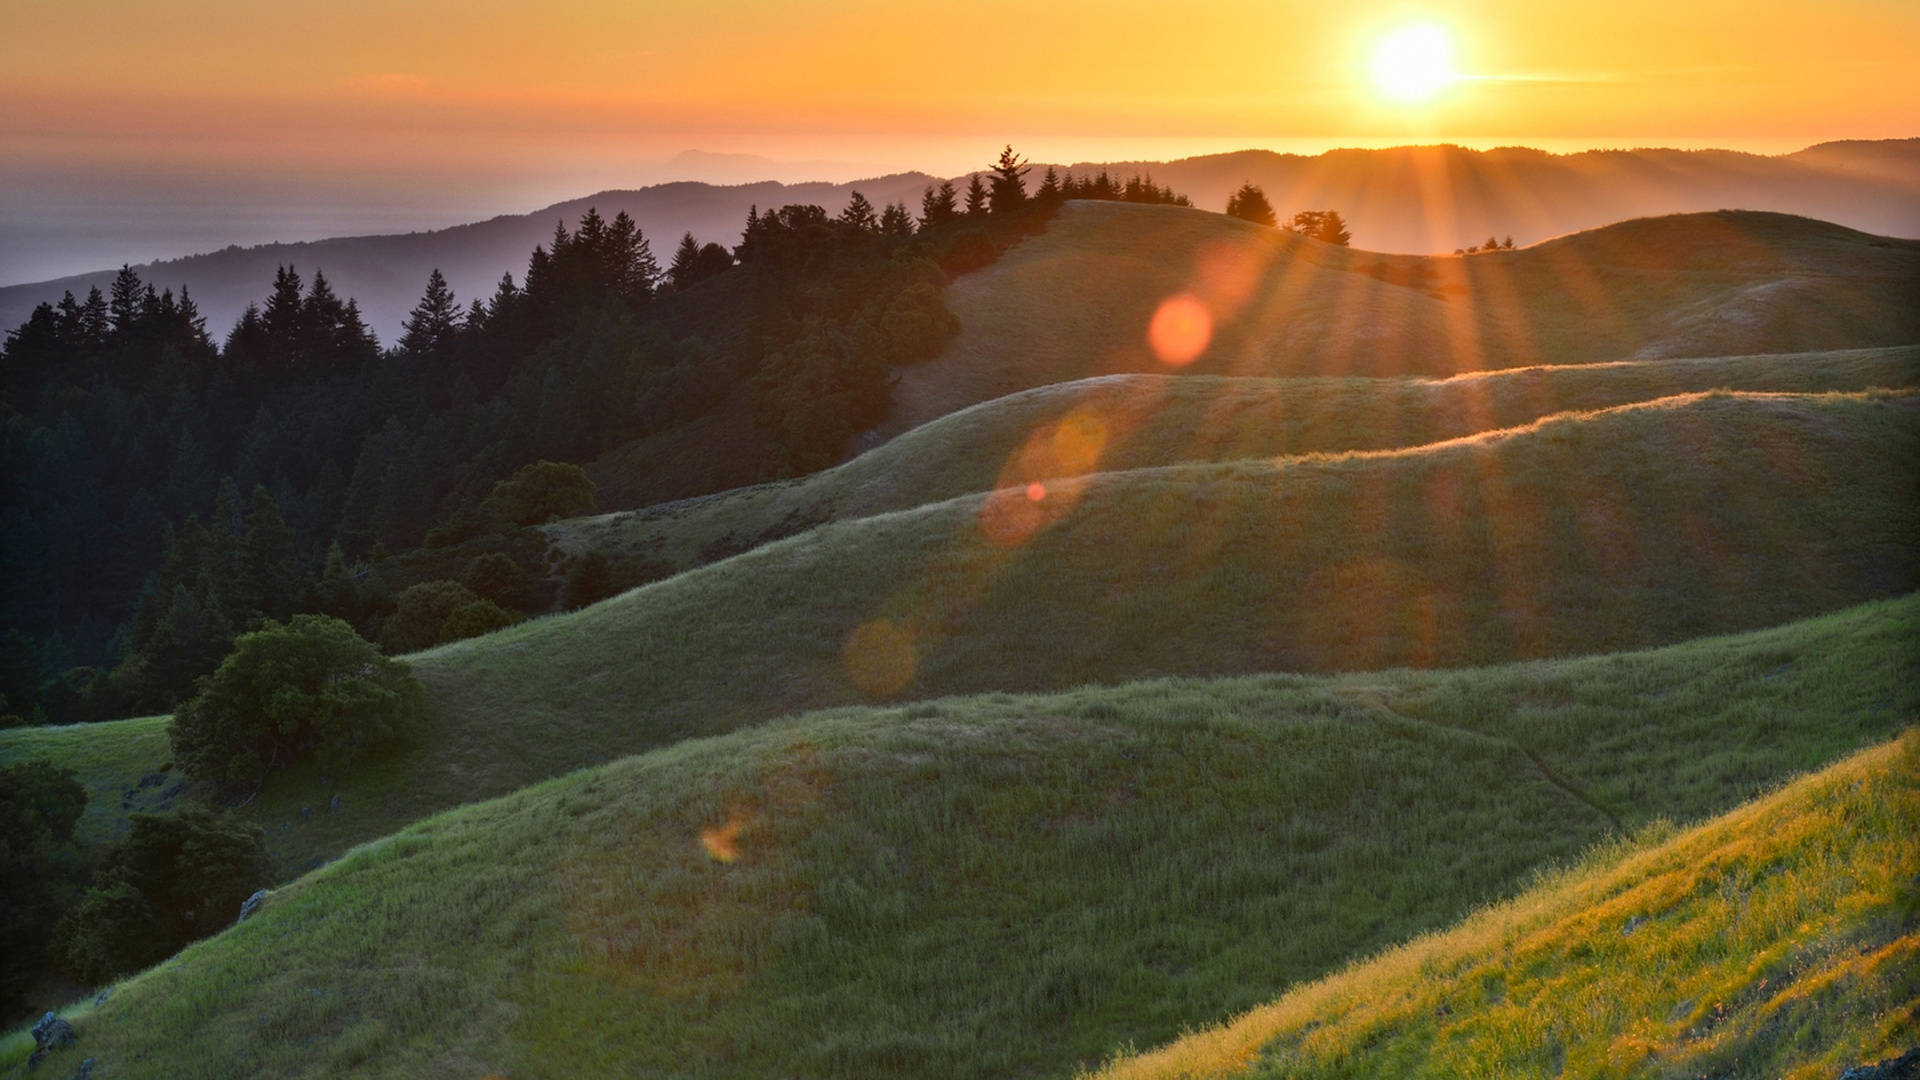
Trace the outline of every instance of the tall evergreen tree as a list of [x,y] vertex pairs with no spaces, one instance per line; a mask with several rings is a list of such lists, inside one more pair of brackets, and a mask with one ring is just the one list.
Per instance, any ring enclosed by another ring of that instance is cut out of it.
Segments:
[[909,239],[915,234],[915,225],[911,215],[904,204],[896,203],[888,203],[881,215],[877,227],[881,235],[896,241]]
[[462,312],[441,271],[436,267],[431,272],[423,297],[403,324],[403,331],[399,344],[403,350],[417,357],[439,357],[452,343],[460,327]]
[[669,283],[675,291],[687,289],[693,284],[696,264],[699,258],[700,247],[690,231],[683,235],[683,239],[677,247],[667,275]]
[[1059,201],[1063,196],[1062,186],[1060,177],[1054,168],[1049,166],[1043,176],[1043,180],[1035,196],[1037,201],[1044,203],[1051,203]]
[[110,331],[113,336],[124,340],[133,333],[142,311],[142,297],[144,286],[138,274],[129,265],[123,264],[110,286],[110,299],[108,303]]
[[276,366],[293,364],[302,351],[306,338],[303,301],[303,282],[294,266],[277,267],[272,290],[262,312],[262,318],[269,347],[269,358]]
[[967,216],[978,216],[988,212],[988,190],[978,174],[973,174],[970,180],[965,199],[965,212]]
[[992,169],[992,177],[989,196],[992,213],[1001,213],[1013,211],[1024,205],[1028,199],[1023,178],[1030,169],[1026,162],[1015,153],[1009,144],[1004,148]]
[[840,220],[867,233],[876,233],[880,231],[879,219],[871,202],[858,190],[852,192],[848,204],[840,216]]
[[921,230],[931,229],[955,219],[959,214],[956,191],[951,181],[943,181],[938,187],[928,186],[923,194],[920,221]]

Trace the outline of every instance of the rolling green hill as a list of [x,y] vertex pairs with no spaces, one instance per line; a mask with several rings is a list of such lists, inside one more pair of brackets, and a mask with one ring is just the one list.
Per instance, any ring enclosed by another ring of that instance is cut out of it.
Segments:
[[1780,213],[1723,212],[1645,219],[1585,232],[1514,251],[1464,257],[1392,256],[1335,247],[1215,214],[1175,207],[1073,202],[1038,236],[983,271],[957,279],[947,294],[964,332],[939,358],[903,371],[883,434],[898,434],[961,408],[1034,387],[1105,374],[1166,372],[1148,346],[1147,327],[1158,305],[1171,295],[1192,293],[1213,312],[1214,342],[1185,372],[1249,376],[1338,375],[1447,375],[1474,370],[1657,357],[1797,352],[1920,343],[1920,242],[1879,237]]
[[1038,692],[1157,676],[1448,667],[1639,648],[1789,621],[1920,586],[1920,432],[1911,395],[1717,395],[1675,397],[1407,451],[1170,467],[1096,476],[1049,487],[1037,502],[1017,488],[824,527],[592,606],[414,656],[440,719],[414,750],[320,787],[312,770],[279,775],[251,812],[271,826],[282,863],[303,868],[435,811],[500,795],[569,770],[814,708],[987,691]]
[[[1648,652],[1460,671],[1162,681],[1031,698],[1001,694],[814,714],[637,756],[435,818],[368,845],[274,893],[259,915],[70,1012],[81,1042],[46,1066],[63,1076],[86,1054],[109,1076],[1063,1076],[1129,1042],[1147,1047],[1253,1007],[1356,956],[1446,925],[1610,836],[1723,812],[1783,778],[1889,737],[1920,714],[1919,599],[1911,597],[1795,625]],[[1649,940],[1682,920],[1631,892],[1594,918],[1610,926],[1636,914],[1658,915]],[[1881,794],[1824,779],[1829,817]],[[18,1075],[28,1045],[20,1035],[0,1046],[0,1075]]]
[[1099,1080],[1161,1080],[1244,1077],[1595,1077],[1762,1076],[1796,1080],[1827,1080],[1854,1065],[1897,1057],[1920,1040],[1920,844],[1920,737],[1911,734],[1898,743],[1869,750],[1707,824],[1661,840],[1611,849],[1446,933],[1423,938],[1153,1053],[1119,1059],[1098,1073]]
[[1441,379],[1283,378],[1141,375],[1099,377],[1023,391],[934,420],[838,467],[797,479],[648,508],[557,523],[546,531],[570,553],[591,550],[686,570],[825,523],[907,509],[967,494],[1066,476],[1194,462],[1403,448],[1526,424],[1556,413],[1594,410],[1692,392],[1720,390],[1808,393],[1920,387],[1920,345],[1868,350],[1521,368]]

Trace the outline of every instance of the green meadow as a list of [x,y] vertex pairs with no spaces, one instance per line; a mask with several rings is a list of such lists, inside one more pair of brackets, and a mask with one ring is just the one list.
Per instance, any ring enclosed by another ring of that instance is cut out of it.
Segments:
[[683,571],[822,524],[902,510],[1002,487],[1098,472],[1120,472],[1167,465],[1408,448],[1527,424],[1558,413],[1583,412],[1713,390],[1802,394],[1920,387],[1920,346],[1827,352],[1544,366],[1461,374],[1444,379],[1327,377],[1271,378],[1146,374],[1097,377],[1022,391],[933,420],[837,467],[793,480],[646,508],[554,523],[546,531],[564,550],[645,559]]
[[[407,656],[430,705],[425,734],[326,775],[311,761],[283,769],[230,813],[263,827],[280,882],[258,914],[63,1010],[81,1037],[34,1075],[121,1077],[1077,1077],[1827,1077],[1920,1040],[1914,837],[1920,822],[1920,387],[1920,245],[1777,214],[1716,213],[1636,221],[1486,256],[1425,258],[1354,251],[1180,207],[1071,202],[1037,235],[947,287],[963,331],[942,355],[901,371],[873,448],[812,476],[545,525],[550,563],[594,551],[657,580],[595,604]],[[96,866],[137,813],[206,801],[174,768],[163,715],[81,726],[0,729],[0,764],[44,758],[75,770],[89,794],[73,856]],[[1155,359],[1145,330],[1159,302],[1183,292],[1213,312],[1211,346],[1185,368]],[[631,446],[594,466],[606,492],[648,490]],[[0,1039],[0,1077],[25,1077],[30,1037]]]
[[903,370],[883,432],[895,436],[953,411],[1027,389],[1100,375],[1167,372],[1148,345],[1147,330],[1158,305],[1171,295],[1192,294],[1213,312],[1212,346],[1179,373],[1248,376],[1445,376],[1469,371],[1638,359],[1796,353],[1920,342],[1920,241],[1879,237],[1812,220],[1770,213],[1724,212],[1641,219],[1570,235],[1513,251],[1470,257],[1387,255],[1338,247],[1226,217],[1173,207],[1071,201],[1042,234],[948,288],[948,304],[961,320],[963,334],[938,358]]
[[1920,737],[1909,736],[1861,753],[1727,815],[1683,832],[1661,827],[1600,849],[1510,901],[1492,906],[1445,933],[1428,935],[1149,1054],[1120,1056],[1096,1074],[1101,1079],[1537,1076],[1600,1077],[1762,1076],[1806,1080],[1838,1076],[1856,1064],[1893,1059],[1920,1042],[1920,845]]
[[[324,1075],[993,1076],[1072,1073],[1126,1045],[1157,1046],[1525,889],[1541,869],[1654,827],[1724,813],[1791,777],[1893,736],[1920,711],[1920,667],[1911,648],[1920,602],[1905,598],[1775,629],[1637,653],[1466,670],[1158,681],[1035,696],[999,694],[815,713],[654,751],[436,817],[359,848],[276,892],[260,915],[115,988],[103,1004],[71,1011],[86,1053],[121,1076]],[[24,1051],[16,1038],[0,1060],[17,1069]]]

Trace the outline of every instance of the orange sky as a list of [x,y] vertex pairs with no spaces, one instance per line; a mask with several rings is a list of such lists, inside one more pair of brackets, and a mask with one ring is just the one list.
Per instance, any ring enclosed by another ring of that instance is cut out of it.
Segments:
[[[0,284],[236,243],[442,226],[600,191],[678,179],[848,180],[911,168],[950,176],[982,167],[1006,140],[1037,161],[1158,160],[1253,147],[1290,151],[1448,141],[1479,147],[1522,144],[1553,150],[1652,145],[1784,152],[1829,139],[1920,136],[1920,0],[1476,0],[1373,4],[1288,0],[978,0],[950,4],[880,0],[467,0],[89,0],[0,0]],[[1451,34],[1459,78],[1429,103],[1392,102],[1371,81],[1374,53],[1397,29],[1435,23]],[[765,155],[772,163],[669,160],[689,150]]]
[[[574,162],[699,147],[786,156],[874,158],[899,138],[935,157],[943,144],[1021,137],[1042,157],[1048,140],[1111,140],[1169,146],[1503,140],[1560,146],[1648,141],[1774,149],[1834,138],[1920,134],[1920,4],[1907,0],[1490,0],[1424,4],[1083,0],[935,4],[856,0],[675,2],[352,0],[300,5],[259,0],[98,0],[79,9],[67,0],[5,0],[0,9],[0,150],[24,160],[103,163],[245,159],[258,167],[357,162],[373,169],[541,152]],[[1367,81],[1370,49],[1397,25],[1435,21],[1453,32],[1463,79],[1429,107],[1389,103]],[[945,170],[945,160],[877,162]]]

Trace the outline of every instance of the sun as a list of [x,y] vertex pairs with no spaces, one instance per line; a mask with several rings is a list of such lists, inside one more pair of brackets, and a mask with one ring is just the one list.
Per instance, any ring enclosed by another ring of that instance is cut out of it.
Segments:
[[1372,68],[1375,86],[1386,97],[1403,102],[1423,102],[1432,99],[1460,77],[1454,66],[1452,37],[1444,27],[1427,23],[1403,27],[1386,36],[1375,51]]

